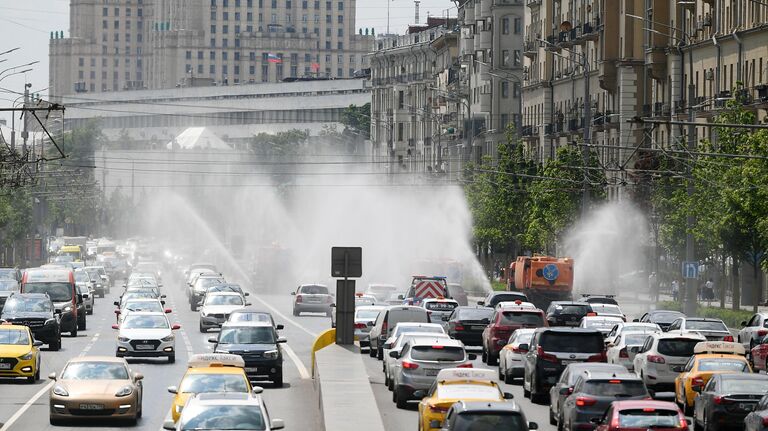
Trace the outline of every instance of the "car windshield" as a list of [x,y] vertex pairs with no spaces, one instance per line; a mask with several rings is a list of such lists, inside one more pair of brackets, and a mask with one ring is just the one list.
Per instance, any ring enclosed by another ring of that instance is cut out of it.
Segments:
[[170,328],[167,319],[162,315],[143,315],[129,314],[121,324],[121,328],[128,329],[161,329]]
[[20,290],[19,285],[17,281],[13,280],[0,279],[0,291],[18,291]]
[[663,339],[659,340],[657,350],[661,354],[666,356],[687,357],[694,355],[694,349],[697,344],[703,340],[699,339],[694,339],[679,338],[675,339]]
[[311,285],[307,286],[302,286],[300,293],[305,294],[322,294],[327,295],[328,291],[327,287],[323,286],[315,285]]
[[643,333],[633,333],[631,334],[626,334],[624,337],[624,341],[625,345],[640,345],[644,344],[645,340],[647,339],[648,335]]
[[110,362],[75,362],[69,364],[64,370],[60,378],[66,380],[125,380],[129,379],[128,372],[126,368],[123,364]]
[[428,361],[449,361],[453,362],[462,361],[465,359],[465,350],[461,347],[446,346],[440,345],[433,346],[415,346],[411,351],[411,357],[413,360]]
[[703,359],[699,361],[698,367],[698,371],[724,371],[745,372],[749,372],[748,364],[745,360],[713,359]]
[[768,380],[760,379],[723,379],[721,383],[721,393],[740,394],[765,394],[768,390]]
[[75,270],[74,275],[76,282],[86,282],[90,281],[90,279],[88,275],[85,271],[76,271]]
[[265,322],[272,323],[271,315],[265,312],[235,312],[230,315],[229,321],[236,322]]
[[11,268],[7,268],[3,269],[0,269],[0,279],[16,279],[17,272],[16,271],[18,270]]
[[52,302],[64,302],[71,301],[73,290],[71,284],[62,282],[33,282],[24,284],[24,293],[47,293]]
[[546,351],[569,353],[601,353],[604,349],[604,343],[602,335],[598,333],[562,332],[545,332],[541,337],[539,345]]
[[223,284],[224,280],[220,278],[213,278],[208,277],[204,278],[198,278],[197,283],[200,288],[207,288],[217,284]]
[[424,308],[431,311],[451,311],[459,305],[455,302],[447,301],[429,301],[424,304]]
[[30,344],[29,337],[27,330],[15,329],[0,329],[0,345],[26,345]]
[[665,323],[663,324],[671,323],[678,318],[685,317],[681,313],[675,312],[657,312],[649,315],[649,321],[657,323]]
[[534,333],[524,333],[517,335],[515,339],[514,340],[515,343],[520,344],[529,344],[532,338],[533,334]]
[[146,292],[133,292],[127,293],[123,295],[122,300],[124,302],[130,299],[139,299],[144,298],[157,299],[157,295],[153,292],[150,291]]
[[589,305],[593,312],[600,314],[615,314],[619,315],[622,314],[620,309],[617,305],[598,303],[593,303]]
[[621,428],[638,428],[642,429],[665,428],[678,428],[681,423],[679,417],[679,413],[675,410],[669,410],[650,408],[645,408],[641,409],[633,409],[623,410],[619,412],[619,424]]
[[7,301],[3,310],[4,313],[17,313],[30,312],[39,313],[52,311],[52,303],[48,298],[42,297],[28,297],[23,299],[11,297]]
[[355,319],[364,320],[375,320],[378,316],[379,314],[379,310],[360,310],[356,311]]
[[444,331],[442,327],[438,326],[424,326],[398,325],[392,335],[396,337],[404,333],[410,333],[414,332],[425,333],[443,333]]
[[94,269],[86,269],[86,271],[91,279],[99,279],[100,277],[98,270]]
[[493,313],[493,309],[486,307],[481,308],[466,308],[458,310],[458,316],[459,320],[474,320],[481,321],[485,319],[490,319]]
[[437,397],[440,399],[457,399],[500,400],[502,397],[500,391],[496,386],[481,384],[463,384],[448,383],[437,385]]
[[687,320],[685,323],[685,328],[689,330],[694,330],[717,331],[729,331],[722,321],[714,321],[692,320]]
[[582,327],[589,328],[593,328],[603,330],[610,330],[615,326],[617,322],[616,320],[602,319],[585,319]]
[[640,380],[631,380],[611,379],[609,380],[591,380],[585,383],[582,389],[582,392],[593,395],[611,397],[631,397],[647,395],[647,390],[644,383]]
[[213,285],[206,290],[209,292],[228,292],[243,293],[242,288],[239,286],[227,284],[220,284],[218,285]]
[[205,301],[205,305],[243,305],[243,299],[238,295],[212,295],[207,297]]
[[528,429],[527,425],[521,415],[513,413],[490,412],[477,412],[463,413],[457,416],[455,425],[451,430],[460,431],[486,431],[509,430],[524,430]]
[[275,338],[274,329],[270,326],[258,327],[240,327],[226,328],[222,329],[219,337],[218,342],[222,344],[275,344]]
[[246,382],[245,376],[240,374],[202,374],[194,373],[185,376],[178,391],[181,393],[204,393],[225,392],[248,393],[249,389]]
[[246,430],[251,431],[266,430],[266,425],[260,409],[258,407],[247,405],[194,405],[184,409],[180,424],[180,430]]
[[583,305],[557,305],[555,308],[556,312],[561,315],[572,315],[583,316],[587,314],[589,307],[586,303]]
[[163,305],[156,301],[133,301],[126,303],[125,308],[130,311],[138,311],[159,312],[163,312],[164,310],[162,306]]
[[520,325],[539,326],[543,326],[544,322],[543,316],[538,312],[503,311],[500,324],[505,325]]

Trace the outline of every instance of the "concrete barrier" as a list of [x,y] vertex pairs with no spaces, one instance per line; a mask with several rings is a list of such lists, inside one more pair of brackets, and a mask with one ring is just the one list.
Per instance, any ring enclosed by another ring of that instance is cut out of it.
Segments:
[[376,401],[362,357],[357,346],[341,346],[332,344],[314,352],[314,384],[318,397],[323,431],[356,431],[362,429],[369,431],[381,431],[385,430]]

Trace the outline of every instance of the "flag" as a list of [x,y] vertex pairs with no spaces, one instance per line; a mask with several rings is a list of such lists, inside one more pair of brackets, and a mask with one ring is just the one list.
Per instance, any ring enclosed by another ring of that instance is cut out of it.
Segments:
[[269,53],[268,56],[268,62],[271,63],[282,63],[282,59],[281,56],[278,55],[273,53]]
[[319,71],[320,67],[321,66],[317,63],[312,63],[311,65],[311,69],[316,72]]

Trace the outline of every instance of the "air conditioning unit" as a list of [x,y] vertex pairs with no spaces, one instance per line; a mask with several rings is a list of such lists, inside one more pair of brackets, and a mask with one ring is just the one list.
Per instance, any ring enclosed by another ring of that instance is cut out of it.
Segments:
[[707,70],[706,70],[704,74],[704,78],[707,80],[714,80],[715,76],[714,75],[714,71],[711,69]]

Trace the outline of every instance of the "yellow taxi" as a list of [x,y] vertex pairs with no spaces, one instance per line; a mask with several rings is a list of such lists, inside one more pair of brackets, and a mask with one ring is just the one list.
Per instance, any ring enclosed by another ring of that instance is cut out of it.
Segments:
[[40,353],[39,348],[43,343],[39,341],[35,341],[29,327],[4,323],[0,325],[0,378],[17,378],[22,377],[27,379],[31,384],[40,379]]
[[419,420],[419,431],[425,431],[441,428],[447,412],[452,405],[459,401],[502,401],[513,398],[511,394],[502,392],[495,380],[496,374],[493,370],[487,369],[457,368],[442,369],[438,374],[435,382],[429,390],[420,395],[418,390],[414,395],[423,397],[418,406]]
[[693,409],[695,397],[702,389],[713,375],[723,373],[753,372],[745,356],[745,348],[739,343],[719,341],[704,341],[695,345],[693,355],[675,380],[675,393],[677,403],[685,408],[686,414]]
[[188,367],[178,387],[170,386],[167,391],[175,395],[171,409],[171,416],[174,422],[177,422],[188,399],[199,393],[219,393],[223,392],[246,393],[260,393],[262,388],[252,387],[244,371],[244,362],[241,356],[229,354],[215,354],[193,354],[188,363]]

